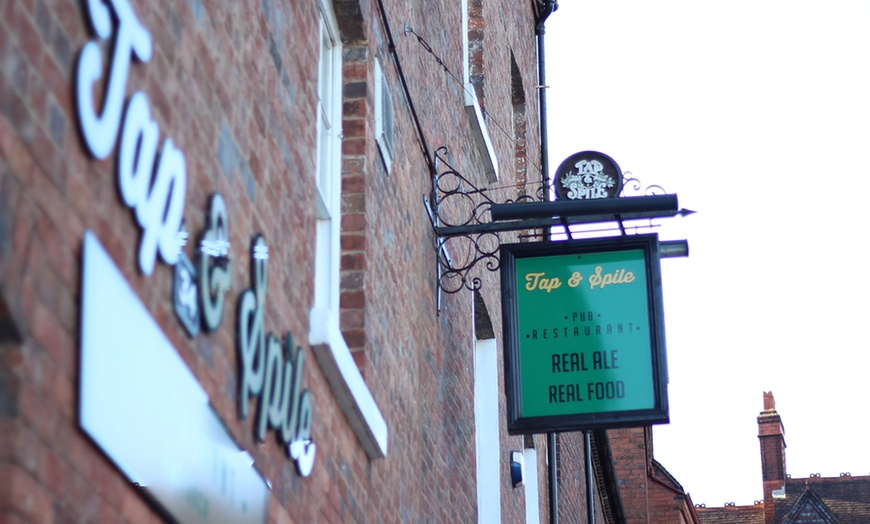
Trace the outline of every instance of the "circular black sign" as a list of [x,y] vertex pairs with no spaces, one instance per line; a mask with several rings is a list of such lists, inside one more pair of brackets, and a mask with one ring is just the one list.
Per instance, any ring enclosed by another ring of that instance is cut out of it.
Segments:
[[583,151],[572,155],[562,162],[556,171],[555,192],[558,200],[582,200],[618,197],[622,188],[622,173],[617,163],[609,156],[599,152],[591,151]]

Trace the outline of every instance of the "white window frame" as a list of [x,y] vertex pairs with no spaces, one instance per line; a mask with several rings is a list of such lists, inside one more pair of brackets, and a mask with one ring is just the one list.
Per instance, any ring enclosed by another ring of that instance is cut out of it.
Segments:
[[531,448],[525,448],[523,452],[525,466],[524,473],[524,492],[525,494],[526,524],[540,524],[539,494],[538,463],[536,448]]
[[321,2],[319,42],[320,55],[318,73],[317,128],[317,161],[316,176],[317,198],[317,235],[315,255],[315,288],[314,307],[327,310],[337,317],[340,287],[339,274],[340,263],[341,165],[342,73],[341,42],[338,37],[337,24],[328,2]]
[[499,421],[498,368],[496,339],[486,339],[480,340],[475,338],[474,359],[474,400],[477,496],[478,522],[483,524],[501,522],[501,481]]
[[389,176],[394,152],[395,141],[394,112],[391,95],[379,60],[375,58],[374,62],[375,68],[375,97],[374,101],[375,109],[375,137],[379,152],[387,173]]
[[314,303],[310,313],[309,344],[334,394],[358,440],[370,458],[384,457],[387,452],[387,425],[342,336],[339,323],[341,187],[342,47],[335,15],[329,0],[321,0],[318,4],[320,18],[319,47],[317,122],[317,165],[315,184],[317,188],[317,215],[315,261]]

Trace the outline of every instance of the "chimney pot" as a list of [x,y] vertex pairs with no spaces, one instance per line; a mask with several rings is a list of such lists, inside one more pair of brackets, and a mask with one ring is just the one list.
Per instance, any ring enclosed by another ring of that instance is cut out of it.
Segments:
[[764,411],[775,411],[775,402],[772,391],[768,392],[763,392]]

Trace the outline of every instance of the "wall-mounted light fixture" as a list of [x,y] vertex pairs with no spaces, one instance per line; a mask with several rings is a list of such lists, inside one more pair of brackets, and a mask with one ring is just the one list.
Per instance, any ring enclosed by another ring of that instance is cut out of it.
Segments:
[[522,451],[510,451],[510,472],[512,484],[515,488],[523,485],[524,477],[524,457]]

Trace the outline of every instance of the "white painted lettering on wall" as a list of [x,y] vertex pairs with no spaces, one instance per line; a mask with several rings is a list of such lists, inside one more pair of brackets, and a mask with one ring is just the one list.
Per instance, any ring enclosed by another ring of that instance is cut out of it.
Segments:
[[[152,117],[149,103],[145,93],[137,92],[131,97],[124,112],[124,96],[132,58],[147,62],[152,55],[152,39],[146,28],[141,25],[127,0],[115,0],[105,3],[95,0],[86,0],[87,15],[98,40],[113,40],[111,61],[103,88],[104,93],[101,108],[97,110],[94,103],[94,86],[100,79],[103,68],[101,49],[96,40],[89,41],[82,50],[76,66],[75,100],[79,124],[86,145],[92,156],[105,160],[114,148],[120,131],[121,137],[118,160],[118,184],[124,203],[133,210],[142,232],[137,260],[141,271],[148,276],[152,273],[158,252],[163,261],[170,265],[177,263],[180,250],[178,235],[182,222],[186,188],[186,165],[183,153],[175,146],[171,138],[165,138],[157,166],[159,127]],[[116,20],[113,25],[109,4]]]
[[[85,145],[90,154],[101,161],[107,159],[117,145],[117,182],[121,200],[132,211],[141,230],[137,264],[144,274],[152,275],[158,254],[165,263],[176,266],[174,298],[177,314],[191,337],[196,336],[201,320],[207,331],[215,331],[221,323],[226,293],[232,283],[226,203],[218,193],[210,198],[204,230],[196,252],[196,266],[181,252],[187,235],[183,221],[187,177],[185,156],[169,137],[165,138],[159,151],[160,129],[153,117],[147,96],[141,91],[134,92],[124,106],[131,61],[149,62],[153,49],[151,34],[138,20],[128,0],[83,0],[87,19],[96,38],[84,45],[77,61],[74,91],[75,109]],[[301,475],[308,476],[312,470],[317,447],[311,439],[312,417],[312,399],[308,390],[302,388],[304,353],[288,332],[282,342],[264,329],[263,318],[266,289],[268,249],[262,237],[257,237],[252,248],[252,289],[244,290],[239,301],[237,342],[242,368],[240,372],[240,417],[247,418],[249,401],[252,397],[259,405],[254,435],[262,442],[268,430],[275,429]],[[111,61],[106,69],[103,64],[103,48],[111,47]]]
[[263,237],[257,236],[252,247],[252,288],[244,291],[239,299],[238,320],[238,351],[242,365],[239,398],[240,418],[247,419],[249,398],[256,398],[258,406],[255,435],[259,441],[264,441],[267,429],[274,429],[287,448],[288,455],[296,461],[299,474],[306,477],[311,473],[317,446],[311,441],[312,409],[310,392],[301,388],[304,354],[301,347],[295,348],[290,333],[286,334],[283,345],[270,333],[266,334],[264,324],[264,310],[267,285],[267,271],[268,249]]

